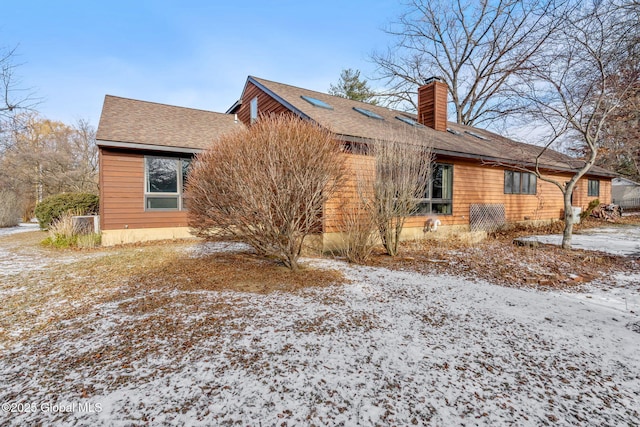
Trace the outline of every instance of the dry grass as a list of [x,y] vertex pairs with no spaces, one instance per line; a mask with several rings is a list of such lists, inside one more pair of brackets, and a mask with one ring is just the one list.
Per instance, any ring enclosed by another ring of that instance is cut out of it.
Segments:
[[[168,242],[86,250],[59,250],[44,248],[39,245],[44,232],[16,234],[0,238],[0,251],[4,249],[27,267],[19,272],[0,277],[0,293],[3,303],[0,307],[0,348],[13,342],[27,339],[46,330],[57,327],[60,322],[76,318],[100,303],[115,302],[145,294],[174,289],[192,291],[231,291],[264,293],[276,291],[294,292],[309,286],[323,286],[344,281],[340,272],[305,268],[296,274],[277,263],[248,253],[222,253],[200,258],[190,258],[187,250],[194,242]],[[156,307],[163,303],[161,298],[151,299],[145,298],[146,303]]]
[[[598,252],[577,250],[566,251],[552,245],[541,245],[536,248],[520,247],[513,244],[514,238],[535,234],[550,234],[562,232],[562,222],[540,227],[523,226],[494,233],[479,243],[476,239],[466,239],[463,234],[444,240],[427,239],[402,243],[401,259],[395,260],[385,256],[379,252],[371,259],[370,264],[395,269],[410,269],[427,274],[440,274],[461,275],[470,279],[481,279],[504,286],[547,289],[551,288],[575,289],[592,280],[607,280],[608,276],[616,272],[640,270],[640,260]],[[640,217],[626,218],[617,223],[604,223],[600,220],[588,219],[577,227],[577,231],[605,225],[610,226],[636,224],[640,223]]]
[[73,318],[83,313],[95,304],[106,300],[118,293],[130,275],[143,272],[153,267],[159,261],[175,256],[175,247],[171,248],[165,246],[149,247],[145,250],[130,248],[110,250],[87,250],[83,251],[44,249],[38,245],[43,233],[24,233],[1,239],[4,247],[8,240],[13,243],[21,243],[18,251],[23,263],[28,256],[33,261],[25,261],[34,267],[2,278],[0,289],[4,301],[0,309],[0,346],[9,341],[26,339],[65,320]]
[[201,258],[193,258],[179,257],[167,260],[164,264],[132,280],[151,287],[167,288],[190,291],[235,291],[239,292],[268,293],[276,291],[287,292],[294,292],[308,287],[325,286],[343,282],[344,278],[340,272],[333,270],[322,270],[301,266],[301,272],[293,272],[281,264],[250,253],[220,253]]
[[[132,245],[123,247],[79,250],[58,250],[39,246],[45,232],[29,232],[0,237],[0,274],[0,297],[0,347],[26,339],[85,313],[99,303],[132,300],[131,311],[146,311],[166,305],[172,289],[182,291],[185,305],[198,304],[198,292],[215,291],[249,292],[262,294],[272,292],[297,292],[311,286],[326,286],[346,281],[340,272],[310,268],[294,273],[277,262],[248,253],[225,252],[201,257],[190,257],[188,249],[194,242],[168,242]],[[481,242],[459,238],[405,242],[402,247],[402,256],[397,258],[386,256],[379,250],[371,257],[370,264],[395,269],[411,269],[427,274],[442,273],[480,279],[505,286],[572,289],[592,280],[606,280],[608,275],[621,271],[639,271],[640,265],[637,260],[600,253],[576,250],[564,251],[552,246],[542,245],[537,248],[517,247],[511,242],[514,237],[542,231],[538,229],[522,228],[496,234]],[[602,221],[586,220],[579,228],[584,229],[592,225],[602,225]],[[623,218],[622,224],[638,223],[640,217]],[[24,269],[6,273],[22,262]],[[545,231],[558,231],[552,227]]]

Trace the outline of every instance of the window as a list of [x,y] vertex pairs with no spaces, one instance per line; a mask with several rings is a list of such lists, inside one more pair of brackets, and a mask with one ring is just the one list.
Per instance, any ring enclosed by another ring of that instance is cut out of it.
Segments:
[[431,214],[452,215],[452,193],[453,165],[447,164],[439,164],[437,163],[433,166],[432,177],[425,193],[425,197],[420,200],[414,215],[426,215]]
[[258,118],[258,99],[259,98],[255,97],[250,101],[250,123],[254,123]]
[[397,119],[405,123],[415,127],[423,127],[425,126],[421,124],[415,120],[409,117],[405,116],[396,116],[396,120]]
[[504,173],[504,194],[530,194],[535,195],[537,191],[537,178],[535,174],[526,172],[514,171],[505,170]]
[[191,159],[184,159],[176,158],[147,156],[145,159],[145,210],[181,210],[185,209],[185,204],[183,198],[183,191],[186,181],[190,165]]
[[370,118],[381,120],[383,120],[383,117],[369,110],[363,108],[353,107],[353,111],[354,110]]
[[474,137],[478,139],[485,140],[489,140],[489,139],[477,133],[470,131],[466,130],[465,133]]
[[312,97],[301,95],[301,98],[313,105],[317,107],[333,110],[333,107],[327,103],[318,99]]
[[591,197],[599,197],[600,194],[599,189],[599,180],[595,180],[589,179],[588,182],[588,196]]

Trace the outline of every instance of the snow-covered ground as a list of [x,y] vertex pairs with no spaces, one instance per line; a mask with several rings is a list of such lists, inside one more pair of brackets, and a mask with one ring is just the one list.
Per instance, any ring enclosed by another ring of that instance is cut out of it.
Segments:
[[[452,277],[347,265],[338,261],[308,260],[318,267],[341,269],[351,283],[325,288],[310,288],[298,293],[254,294],[250,293],[143,289],[132,297],[96,306],[83,316],[66,320],[42,335],[0,354],[0,403],[10,404],[0,414],[0,424],[129,425],[386,425],[640,425],[640,313],[581,294],[513,289]],[[194,248],[193,257],[211,253],[217,245]]]
[[39,230],[39,225],[36,223],[21,223],[20,225],[13,227],[8,227],[0,228],[0,237],[17,233],[33,231]]
[[[616,226],[586,230],[579,233],[574,233],[572,237],[572,247],[576,249],[592,250],[596,250],[618,255],[640,257],[640,227],[636,226]],[[540,236],[531,236],[523,240],[534,240],[541,243],[550,244],[561,245],[562,239],[562,235],[544,235]]]
[[[24,272],[43,270],[53,265],[66,264],[73,263],[91,257],[98,257],[105,256],[107,253],[93,253],[89,254],[85,253],[62,252],[53,256],[51,252],[44,251],[43,248],[35,248],[31,247],[23,248],[21,242],[16,242],[9,244],[3,242],[0,246],[0,297],[4,294],[13,290],[3,288],[1,280],[5,277],[12,275],[20,274]],[[0,228],[0,238],[10,236],[18,233],[35,232],[40,230],[38,224],[30,223],[23,223],[15,227]],[[42,240],[47,236],[43,232]]]
[[[593,283],[584,287],[581,292],[566,293],[566,295],[583,301],[592,305],[596,305],[623,312],[629,312],[640,313],[640,274],[627,274],[620,273],[598,283]],[[615,227],[605,227],[585,230],[572,236],[572,247],[576,249],[605,252],[615,255],[640,257],[640,226],[617,226]],[[526,240],[533,240],[547,244],[561,245],[562,235],[541,235],[524,238]]]

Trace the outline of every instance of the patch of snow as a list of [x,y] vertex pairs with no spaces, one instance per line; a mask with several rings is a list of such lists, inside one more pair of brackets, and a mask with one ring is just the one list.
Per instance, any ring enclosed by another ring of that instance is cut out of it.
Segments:
[[199,242],[191,246],[188,246],[186,250],[190,255],[191,258],[199,258],[208,256],[216,253],[231,252],[253,252],[253,248],[245,243],[233,242]]
[[565,294],[581,301],[585,304],[598,306],[620,312],[640,314],[640,273],[617,273],[608,278],[606,282],[602,281],[585,286],[581,292],[568,292]]
[[[572,237],[572,247],[575,249],[592,250],[605,252],[616,255],[640,257],[640,227],[636,226],[622,226],[616,227],[599,228],[584,231],[579,234],[574,233]],[[522,238],[522,240],[537,241],[545,244],[562,245],[562,235],[539,235]]]
[[33,231],[37,231],[40,229],[38,224],[30,223],[22,223],[17,226],[11,227],[0,228],[0,237],[3,236],[19,233]]
[[[0,246],[0,278],[3,277],[20,274],[26,272],[32,272],[44,269],[52,265],[60,265],[69,264],[85,259],[102,257],[109,254],[105,252],[102,253],[98,252],[87,254],[72,252],[58,255],[54,257],[46,254],[34,252],[24,253],[18,253],[5,247]],[[3,292],[0,288],[0,292]]]

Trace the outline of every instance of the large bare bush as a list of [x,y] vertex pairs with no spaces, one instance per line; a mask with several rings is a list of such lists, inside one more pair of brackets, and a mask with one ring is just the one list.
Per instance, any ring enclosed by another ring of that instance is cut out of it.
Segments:
[[340,208],[340,219],[339,224],[341,232],[340,252],[349,262],[361,264],[368,260],[379,241],[377,238],[377,225],[375,221],[375,213],[367,203],[362,200],[356,198],[346,202]]
[[[390,133],[382,139],[353,148],[354,154],[365,154],[374,158],[374,172],[363,167],[356,170],[356,184],[355,189],[358,201],[358,216],[362,219],[357,225],[347,230],[347,234],[353,232],[359,242],[369,245],[371,241],[366,238],[366,224],[371,223],[375,224],[382,244],[388,255],[397,256],[401,233],[407,218],[414,214],[430,183],[433,159],[430,143],[412,132]],[[354,225],[353,220],[348,223]]]
[[196,157],[187,184],[190,225],[198,235],[204,237],[223,236],[248,243],[260,254],[276,257],[292,270],[299,270],[298,261],[306,235],[321,232],[321,217],[324,204],[341,182],[344,171],[344,157],[332,133],[316,125],[291,116],[275,116],[262,118],[247,130],[222,137],[207,150]]

